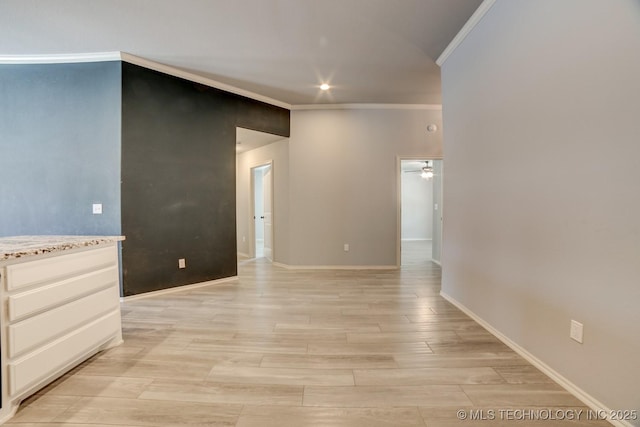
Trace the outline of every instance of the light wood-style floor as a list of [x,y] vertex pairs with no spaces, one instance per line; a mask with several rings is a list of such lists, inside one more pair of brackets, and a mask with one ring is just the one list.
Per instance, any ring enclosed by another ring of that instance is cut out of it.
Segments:
[[458,421],[456,411],[543,408],[587,410],[581,403],[439,296],[440,268],[421,257],[411,259],[411,248],[406,248],[404,267],[398,271],[292,271],[271,266],[263,259],[240,262],[239,281],[122,303],[125,344],[97,355],[25,402],[8,425],[33,426],[260,426],[427,426],[431,427],[539,425],[544,426],[604,426],[609,424],[578,421],[517,422],[501,418],[498,411],[493,421]]

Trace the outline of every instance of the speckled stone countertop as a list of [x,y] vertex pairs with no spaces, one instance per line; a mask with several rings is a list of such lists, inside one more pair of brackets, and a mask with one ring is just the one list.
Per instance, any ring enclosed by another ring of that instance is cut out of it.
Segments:
[[0,261],[4,261],[14,259],[67,250],[84,247],[93,246],[125,240],[124,236],[46,236],[28,236],[0,237]]

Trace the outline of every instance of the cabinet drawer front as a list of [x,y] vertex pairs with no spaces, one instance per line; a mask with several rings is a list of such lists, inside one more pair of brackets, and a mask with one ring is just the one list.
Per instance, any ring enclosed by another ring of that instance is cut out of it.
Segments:
[[84,273],[85,272],[114,265],[118,262],[116,246],[114,246],[52,257],[40,260],[10,265],[6,266],[6,284],[9,291],[28,286],[37,284],[41,284]]
[[118,287],[118,283],[119,279],[117,266],[110,267],[78,276],[11,296],[8,299],[8,317],[10,322],[13,322],[36,313],[46,310],[76,299],[84,295],[94,293],[99,290],[108,287]]
[[19,322],[8,327],[8,356],[12,358],[32,349],[46,344],[67,333],[112,310],[119,310],[119,301],[116,287],[111,287],[80,299]]
[[31,387],[56,376],[63,370],[91,353],[100,346],[106,343],[118,334],[120,329],[120,315],[119,310],[113,312],[86,325],[82,328],[53,342],[22,358],[8,363],[9,385],[9,395],[15,395],[24,391]]

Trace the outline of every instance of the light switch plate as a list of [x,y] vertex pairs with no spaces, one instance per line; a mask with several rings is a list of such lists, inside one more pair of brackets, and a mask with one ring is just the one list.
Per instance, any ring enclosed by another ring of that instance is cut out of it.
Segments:
[[583,343],[583,324],[574,320],[571,320],[570,333],[570,338],[581,344]]

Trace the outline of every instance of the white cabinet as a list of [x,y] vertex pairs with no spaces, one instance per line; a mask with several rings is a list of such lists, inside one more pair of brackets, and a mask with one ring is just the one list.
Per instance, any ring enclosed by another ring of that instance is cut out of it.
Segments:
[[0,412],[0,422],[6,421],[15,413],[20,401],[52,381],[100,350],[122,343],[119,292],[118,250],[116,242],[29,257],[0,261],[2,307],[1,347],[2,408]]

